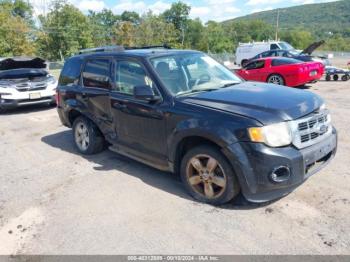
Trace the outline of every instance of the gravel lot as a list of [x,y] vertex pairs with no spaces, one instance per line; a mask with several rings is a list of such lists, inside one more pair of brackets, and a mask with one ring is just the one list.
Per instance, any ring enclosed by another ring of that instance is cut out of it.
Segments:
[[241,199],[220,208],[194,202],[185,192],[178,178],[173,175],[156,170],[108,151],[89,157],[79,155],[73,146],[71,131],[61,125],[55,109],[45,107],[20,109],[1,116],[0,129],[0,254],[226,254],[350,254],[350,134],[350,81],[344,82],[320,82],[311,86],[308,90],[323,96],[332,112],[332,119],[339,132],[339,148],[336,158],[320,173],[312,177],[291,194],[273,203],[258,205],[246,203]]

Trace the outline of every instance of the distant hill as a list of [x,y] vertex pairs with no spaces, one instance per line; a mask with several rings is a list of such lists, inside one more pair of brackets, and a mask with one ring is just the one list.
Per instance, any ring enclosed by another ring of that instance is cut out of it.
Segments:
[[241,21],[254,20],[258,19],[274,25],[276,24],[277,10],[280,10],[280,29],[292,29],[297,27],[301,27],[319,36],[321,36],[330,32],[335,33],[339,33],[344,36],[350,36],[350,0],[344,0],[335,2],[314,4],[310,4],[292,7],[260,12],[237,18],[223,22],[226,24],[233,21]]

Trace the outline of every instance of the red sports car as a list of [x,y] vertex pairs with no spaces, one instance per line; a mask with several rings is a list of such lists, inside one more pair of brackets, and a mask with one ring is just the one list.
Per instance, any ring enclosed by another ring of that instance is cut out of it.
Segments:
[[307,83],[314,82],[320,79],[324,72],[324,67],[322,63],[318,62],[302,62],[302,61],[290,58],[276,57],[272,57],[266,58],[257,59],[249,63],[243,68],[235,72],[244,79],[250,81],[254,81],[265,82],[288,86],[292,87],[301,86]]

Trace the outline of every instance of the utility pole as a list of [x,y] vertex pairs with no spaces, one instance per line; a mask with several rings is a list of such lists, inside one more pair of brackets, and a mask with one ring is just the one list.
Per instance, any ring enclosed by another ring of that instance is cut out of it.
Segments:
[[279,23],[280,11],[278,8],[277,13],[276,26],[275,41],[278,41],[278,35],[279,27]]

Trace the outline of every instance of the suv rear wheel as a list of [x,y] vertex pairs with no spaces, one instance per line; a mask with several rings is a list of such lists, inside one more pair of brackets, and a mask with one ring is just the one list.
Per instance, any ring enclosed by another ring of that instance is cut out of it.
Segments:
[[239,185],[233,170],[231,166],[219,150],[211,146],[199,146],[188,151],[183,158],[181,164],[181,178],[188,192],[196,199],[203,202],[215,205],[223,204],[233,199],[239,192]]
[[105,142],[102,135],[94,123],[90,120],[84,117],[78,117],[73,124],[73,133],[75,144],[80,153],[88,155],[97,153],[103,151]]

